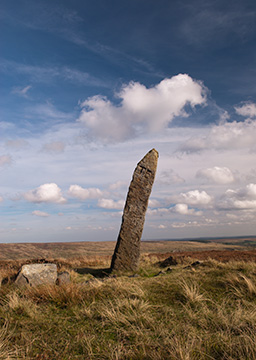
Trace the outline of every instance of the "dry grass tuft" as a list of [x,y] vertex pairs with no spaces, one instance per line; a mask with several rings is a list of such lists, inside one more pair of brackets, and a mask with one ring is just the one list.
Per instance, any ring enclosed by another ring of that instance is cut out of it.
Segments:
[[179,282],[182,290],[182,294],[183,294],[186,300],[193,304],[196,304],[206,300],[206,299],[205,295],[200,292],[200,288],[198,284],[199,283],[192,282],[188,282],[185,280],[183,280]]

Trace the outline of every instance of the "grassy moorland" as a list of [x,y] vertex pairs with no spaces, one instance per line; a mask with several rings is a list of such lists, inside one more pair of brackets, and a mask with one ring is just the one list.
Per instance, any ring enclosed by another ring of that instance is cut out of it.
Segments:
[[[98,278],[78,267],[84,261],[73,258],[58,259],[59,270],[69,270],[72,282],[59,286],[45,286],[34,288],[16,288],[11,280],[0,287],[0,359],[74,360],[79,359],[131,359],[178,359],[182,360],[203,359],[256,359],[256,254],[254,250],[243,251],[212,249],[190,252],[184,244],[183,252],[172,253],[178,264],[167,270],[159,267],[158,260],[167,256],[155,253],[142,254],[141,266],[137,275],[128,274]],[[2,278],[9,278],[16,273],[19,261],[1,261],[0,274]],[[93,259],[98,268],[109,267],[110,259],[106,254]],[[204,260],[197,266],[190,265],[199,258]]]
[[[47,243],[19,243],[11,244],[0,243],[0,260],[23,260],[43,258],[49,258],[53,259],[60,258],[72,259],[96,257],[98,256],[102,259],[102,256],[109,257],[113,254],[116,242],[114,241],[105,241],[103,242],[69,242]],[[172,252],[197,251],[226,250],[246,250],[256,247],[256,238],[226,238],[222,239],[202,239],[190,241],[142,241],[141,246],[141,254],[149,254],[156,253],[158,254]]]
[[256,263],[233,260],[225,263],[209,259],[197,266],[188,266],[196,259],[188,258],[178,258],[178,264],[172,267],[171,271],[160,272],[159,266],[153,263],[157,260],[152,257],[143,260],[137,277],[129,277],[129,274],[102,279],[98,279],[89,274],[82,274],[70,269],[72,281],[67,285],[17,289],[12,283],[4,285],[0,288],[0,359],[54,359],[58,360],[73,359],[233,359],[256,359]]

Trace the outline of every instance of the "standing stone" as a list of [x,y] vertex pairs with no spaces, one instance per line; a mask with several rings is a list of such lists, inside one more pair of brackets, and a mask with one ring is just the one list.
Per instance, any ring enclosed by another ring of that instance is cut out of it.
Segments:
[[130,185],[122,218],[122,222],[116,246],[112,259],[111,268],[113,270],[125,270],[136,271],[139,265],[140,249],[140,242],[142,234],[149,197],[152,189],[156,172],[158,157],[158,152],[154,149],[150,150],[142,160],[138,163],[133,175],[133,178]]

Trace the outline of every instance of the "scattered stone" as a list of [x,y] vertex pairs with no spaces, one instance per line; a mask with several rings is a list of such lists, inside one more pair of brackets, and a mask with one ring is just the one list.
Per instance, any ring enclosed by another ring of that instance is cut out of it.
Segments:
[[49,263],[45,264],[31,264],[23,265],[16,278],[15,283],[17,286],[23,286],[27,285],[31,286],[46,285],[53,285],[56,283],[57,277],[57,268],[56,264],[52,264]]
[[138,163],[134,172],[127,196],[122,219],[122,223],[119,234],[115,250],[112,259],[111,270],[123,271],[121,270],[135,271],[138,269],[140,253],[140,242],[144,224],[146,211],[148,206],[148,202],[154,181],[156,172],[158,157],[158,153],[154,148],[145,155],[145,157]]
[[196,267],[203,264],[203,262],[201,261],[196,261],[190,265],[193,267]]
[[163,268],[164,268],[171,265],[177,265],[177,263],[176,259],[175,259],[171,256],[170,256],[164,260],[159,262],[158,265]]
[[161,271],[157,274],[153,276],[156,277],[160,275],[164,275],[166,273],[163,271]]
[[170,267],[168,267],[166,271],[168,273],[173,271],[174,270]]
[[70,278],[70,273],[66,271],[60,273],[58,273],[58,276],[56,282],[57,285],[61,285],[65,284],[70,283],[71,279]]
[[188,269],[195,270],[194,268],[199,266],[203,264],[203,262],[201,261],[196,261],[191,264],[185,267],[184,268],[184,269]]
[[137,274],[132,274],[134,275],[130,275],[129,278],[135,278],[140,276]]

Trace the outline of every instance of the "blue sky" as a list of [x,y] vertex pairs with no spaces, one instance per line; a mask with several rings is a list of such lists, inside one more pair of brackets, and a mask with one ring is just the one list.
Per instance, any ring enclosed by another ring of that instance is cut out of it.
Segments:
[[51,1],[12,0],[0,3],[0,209],[1,213],[0,242],[108,240],[115,240],[118,234],[124,202],[133,171],[138,161],[154,146],[160,153],[157,175],[147,214],[143,239],[153,239],[216,236],[256,235],[256,167],[255,163],[256,113],[255,61],[256,55],[256,5],[254,1],[165,1],[139,0]]

